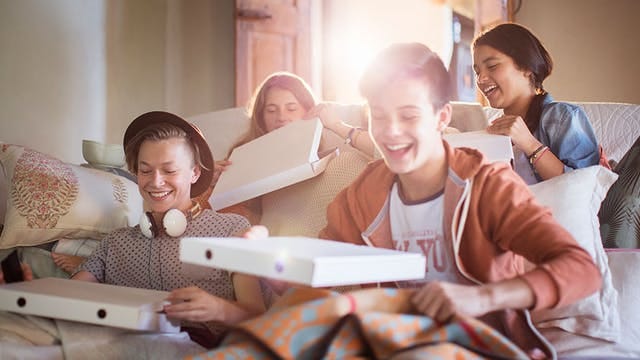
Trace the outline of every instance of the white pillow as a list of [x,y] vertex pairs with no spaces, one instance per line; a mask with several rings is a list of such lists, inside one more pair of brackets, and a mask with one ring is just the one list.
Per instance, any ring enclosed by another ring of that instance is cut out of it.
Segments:
[[569,172],[529,187],[540,203],[551,208],[554,218],[571,233],[581,246],[592,256],[602,275],[602,287],[599,292],[573,304],[562,308],[532,312],[532,317],[536,326],[541,328],[558,327],[570,332],[599,338],[610,341],[618,341],[620,334],[620,322],[617,306],[617,293],[613,285],[607,258],[602,245],[597,214],[601,203],[610,187],[617,178],[616,174],[600,166],[593,166]]
[[638,274],[640,274],[640,249],[607,249],[606,252],[610,268],[613,284],[618,293],[618,303],[617,307],[620,314],[620,339],[618,343],[612,343],[586,336],[581,336],[566,332],[556,328],[545,328],[541,329],[542,334],[554,345],[559,357],[583,358],[596,359],[640,358],[640,312],[636,310],[640,308],[640,288],[637,284]]
[[137,224],[142,212],[142,199],[136,184],[127,178],[102,171],[65,163],[57,159],[25,147],[3,143],[0,146],[0,162],[5,171],[5,180],[9,185],[4,228],[0,237],[0,249],[22,246],[38,245],[62,238],[85,238],[100,239],[106,234],[114,229]]

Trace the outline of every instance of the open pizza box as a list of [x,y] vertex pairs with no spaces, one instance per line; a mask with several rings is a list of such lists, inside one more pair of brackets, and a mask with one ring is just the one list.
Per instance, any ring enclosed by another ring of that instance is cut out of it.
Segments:
[[34,280],[0,285],[0,310],[80,322],[135,330],[168,333],[180,333],[180,326],[179,321],[170,321],[161,311],[169,292],[118,286],[75,280],[56,278],[42,278]]
[[340,286],[397,281],[424,279],[426,259],[422,254],[405,252],[307,237],[270,237],[265,239],[225,238],[181,238],[180,257],[182,262],[217,268],[316,287]]
[[485,155],[490,162],[494,162],[499,161],[511,164],[514,157],[514,155],[510,136],[490,134],[483,130],[478,131],[473,131],[457,133],[444,134],[443,137],[452,147],[465,147],[477,149]]
[[454,104],[450,125],[462,132],[458,133],[443,134],[443,138],[453,147],[466,147],[476,149],[483,153],[490,162],[500,161],[512,164],[514,155],[510,136],[490,134],[484,130],[489,124],[488,118],[482,105],[476,102],[451,102]]
[[319,156],[318,151],[323,128],[321,121],[317,118],[310,120],[299,120],[277,129],[236,148],[232,152],[229,159],[232,163],[221,175],[213,190],[209,202],[215,211],[259,196],[313,177],[323,172],[335,153],[330,152],[324,156]]

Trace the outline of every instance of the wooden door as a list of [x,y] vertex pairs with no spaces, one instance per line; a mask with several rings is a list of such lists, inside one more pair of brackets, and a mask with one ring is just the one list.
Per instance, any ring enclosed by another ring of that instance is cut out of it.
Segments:
[[290,71],[302,77],[307,81],[311,80],[310,2],[311,0],[236,0],[236,105],[241,106],[245,105],[256,87],[271,73],[277,71]]
[[475,17],[475,29],[477,34],[480,33],[488,28],[511,19],[512,6],[512,2],[508,0],[476,0]]

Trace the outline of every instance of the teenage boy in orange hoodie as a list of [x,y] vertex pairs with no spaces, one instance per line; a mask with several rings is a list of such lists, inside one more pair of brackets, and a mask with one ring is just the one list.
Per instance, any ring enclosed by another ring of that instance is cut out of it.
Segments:
[[[599,290],[602,278],[590,256],[561,225],[554,220],[549,210],[538,204],[524,182],[506,163],[489,163],[480,152],[465,148],[454,149],[442,139],[442,133],[451,118],[451,87],[447,71],[439,57],[421,43],[394,44],[382,52],[366,71],[360,83],[361,92],[368,102],[370,134],[382,156],[381,160],[374,162],[330,204],[327,213],[328,224],[319,237],[358,244],[423,253],[427,259],[425,277],[421,281],[399,283],[400,286],[417,288],[411,300],[417,310],[439,321],[445,321],[458,314],[478,317],[501,331],[534,357],[556,357],[553,348],[531,325],[528,310],[554,308],[570,304]],[[525,271],[525,258],[534,265]]]

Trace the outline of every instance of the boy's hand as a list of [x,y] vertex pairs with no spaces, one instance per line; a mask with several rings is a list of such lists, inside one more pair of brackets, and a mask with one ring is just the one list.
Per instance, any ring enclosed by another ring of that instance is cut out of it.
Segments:
[[479,286],[471,285],[464,285],[434,281],[427,284],[415,292],[411,299],[412,303],[418,311],[430,317],[436,321],[442,323],[446,322],[456,315],[460,314],[475,317],[480,316],[492,310],[487,304],[484,298]]
[[477,317],[493,311],[507,309],[528,309],[535,305],[535,294],[527,282],[521,278],[515,278],[488,283],[481,285],[465,285],[435,281],[429,283],[416,291],[412,297],[411,302],[419,312],[431,317],[439,322],[446,322],[454,316],[459,314],[473,317]]
[[[254,225],[247,230],[242,236],[247,239],[256,240],[265,239],[269,237],[269,232],[267,227],[262,225]],[[289,288],[295,286],[287,281],[283,281],[266,278],[262,278],[268,285],[276,294],[280,295]]]
[[163,307],[163,311],[168,316],[166,317],[197,322],[216,321],[224,321],[224,315],[225,301],[220,298],[206,292],[198,287],[193,286],[191,287],[172,290],[166,300],[172,303]]
[[254,225],[245,231],[241,236],[247,239],[265,239],[269,237],[269,232],[267,227],[262,225]]

